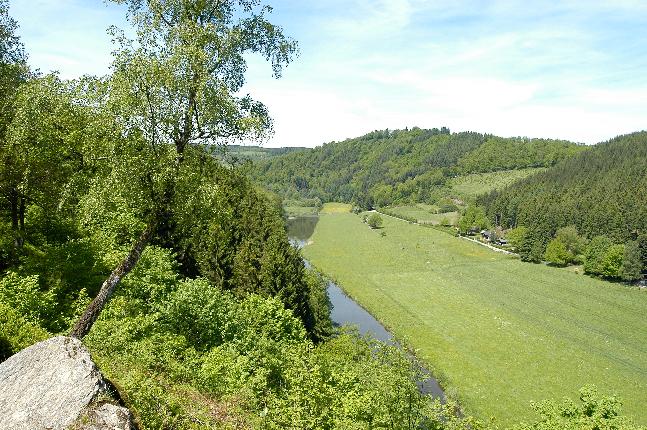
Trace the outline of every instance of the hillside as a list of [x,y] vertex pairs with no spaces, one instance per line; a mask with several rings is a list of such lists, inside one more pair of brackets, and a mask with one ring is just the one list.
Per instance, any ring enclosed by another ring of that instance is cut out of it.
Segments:
[[223,148],[219,147],[215,148],[219,156],[231,161],[243,161],[247,160],[256,161],[264,160],[275,157],[294,152],[302,151],[308,149],[305,147],[293,147],[267,148],[256,145],[228,145]]
[[605,234],[614,244],[635,240],[641,233],[647,233],[647,132],[639,132],[618,137],[562,161],[546,171],[517,182],[501,191],[493,192],[481,199],[492,221],[498,217],[504,227],[525,226],[529,232],[529,248],[535,248],[533,252],[538,258],[559,228],[574,225],[580,234],[590,239]]
[[452,190],[457,177],[472,174],[548,167],[585,149],[585,147],[567,141],[523,138],[505,138],[471,132],[452,133],[446,128],[429,130],[414,128],[410,130],[375,131],[360,137],[339,142],[328,143],[314,149],[296,152],[259,162],[254,174],[263,185],[287,199],[308,199],[317,198],[323,201],[335,201],[352,202],[362,207],[381,206],[410,202],[433,203],[444,196],[462,197]]

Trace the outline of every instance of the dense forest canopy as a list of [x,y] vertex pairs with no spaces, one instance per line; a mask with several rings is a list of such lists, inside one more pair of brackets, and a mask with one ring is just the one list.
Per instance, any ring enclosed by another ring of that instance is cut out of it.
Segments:
[[594,146],[589,150],[564,160],[548,170],[518,182],[500,191],[496,191],[480,199],[491,219],[498,219],[505,228],[520,226],[527,228],[531,237],[528,246],[536,248],[533,252],[537,258],[542,255],[546,246],[560,228],[572,226],[583,236],[590,239],[603,234],[616,244],[635,240],[641,235],[647,233],[647,132],[641,132],[622,136]]
[[442,190],[449,179],[460,175],[535,167],[546,167],[586,149],[568,141],[521,138],[504,138],[471,132],[451,133],[446,127],[439,129],[423,129],[374,131],[358,138],[325,144],[311,150],[297,152],[259,162],[254,171],[255,178],[271,190],[288,199],[308,199],[317,198],[324,202],[333,201],[352,202],[364,208],[410,202],[433,202],[444,196]]

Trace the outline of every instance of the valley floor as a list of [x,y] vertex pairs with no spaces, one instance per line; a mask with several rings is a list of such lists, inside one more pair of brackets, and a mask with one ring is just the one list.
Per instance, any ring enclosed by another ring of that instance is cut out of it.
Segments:
[[576,397],[579,389],[586,384],[596,384],[603,393],[617,393],[623,401],[623,412],[641,424],[647,423],[647,327],[647,292],[542,265],[530,264],[435,230],[384,216],[384,228],[373,230],[363,223],[361,215],[335,213],[321,215],[311,242],[302,253],[317,268],[337,281],[347,292],[415,350],[418,357],[430,366],[449,394],[457,397],[468,412],[484,419],[495,417],[497,424],[506,425],[531,416],[530,402],[547,398]]

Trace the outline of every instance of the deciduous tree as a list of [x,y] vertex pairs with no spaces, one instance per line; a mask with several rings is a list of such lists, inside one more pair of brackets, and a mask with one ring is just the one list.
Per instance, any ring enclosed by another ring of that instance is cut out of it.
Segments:
[[128,254],[104,283],[98,295],[81,317],[72,331],[73,336],[82,337],[87,333],[120,280],[133,268],[149,241],[171,222],[179,179],[189,181],[201,172],[183,170],[185,157],[192,156],[191,148],[207,144],[220,144],[230,138],[260,138],[272,130],[266,107],[250,97],[238,95],[245,80],[246,63],[245,55],[256,52],[271,62],[273,72],[277,77],[296,52],[296,43],[284,35],[282,30],[266,19],[273,9],[261,4],[260,0],[206,0],[194,2],[183,0],[113,0],[128,7],[128,17],[136,28],[136,40],[129,40],[122,31],[112,28],[111,32],[118,45],[112,67],[114,73],[108,82],[105,97],[106,108],[115,116],[124,136],[111,154],[127,152],[127,157],[116,157],[109,161],[119,170],[119,164],[125,160],[134,176],[126,182],[116,183],[118,187],[133,187],[135,192],[129,194],[139,202],[136,207],[145,226]]

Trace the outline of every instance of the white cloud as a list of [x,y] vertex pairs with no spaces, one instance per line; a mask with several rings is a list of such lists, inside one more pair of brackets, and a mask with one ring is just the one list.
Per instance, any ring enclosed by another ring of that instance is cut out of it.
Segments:
[[[593,143],[624,133],[644,128],[647,115],[647,49],[642,42],[647,35],[647,0],[567,0],[563,1],[475,0],[329,0],[315,3],[275,0],[294,22],[283,24],[290,35],[293,27],[301,30],[293,36],[302,42],[303,55],[286,70],[281,81],[270,79],[270,68],[252,57],[247,91],[268,105],[275,120],[276,134],[269,146],[314,146],[324,142],[352,137],[377,129],[411,126],[430,127],[450,126],[454,131],[469,130],[499,134],[556,137]],[[110,42],[104,31],[109,24],[123,21],[123,11],[113,4],[108,9],[97,0],[14,0],[11,6],[26,33],[24,39],[33,63],[45,70],[60,69],[64,78],[89,73],[104,74],[110,61]]]

